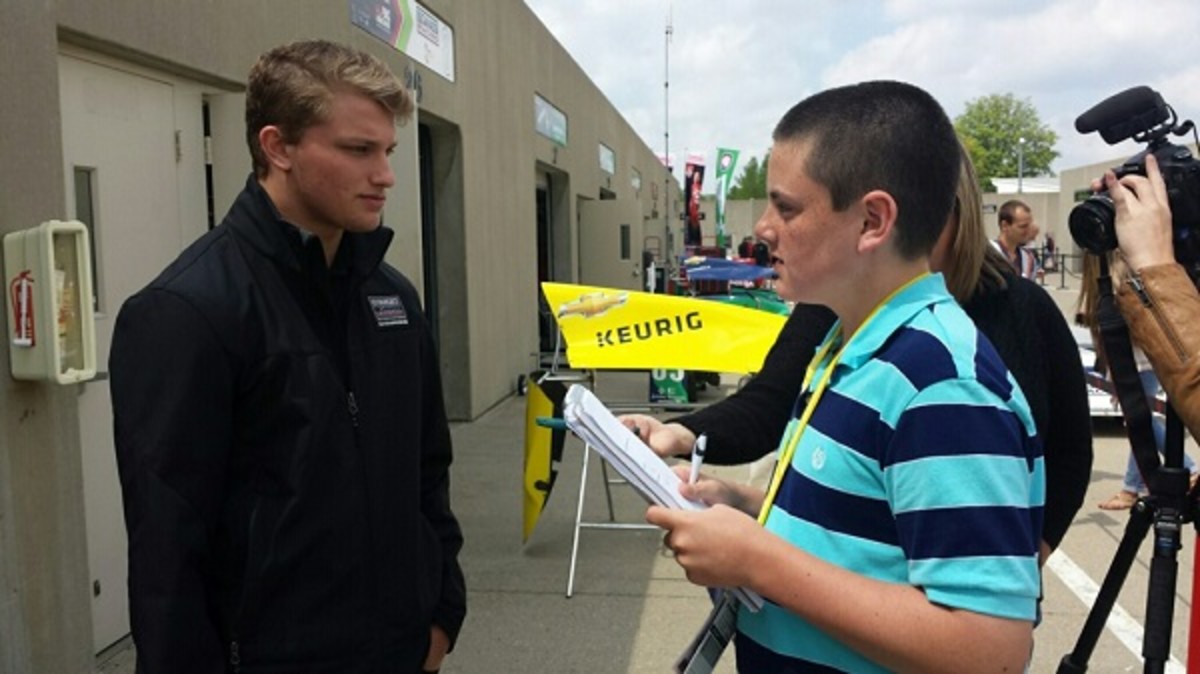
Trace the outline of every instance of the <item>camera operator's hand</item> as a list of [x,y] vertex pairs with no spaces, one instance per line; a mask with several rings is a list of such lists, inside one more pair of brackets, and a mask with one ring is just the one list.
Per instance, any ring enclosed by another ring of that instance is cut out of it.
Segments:
[[1145,161],[1146,176],[1126,175],[1118,180],[1111,170],[1105,172],[1104,181],[1115,207],[1115,228],[1119,247],[1130,270],[1137,271],[1150,266],[1174,262],[1171,216],[1166,188],[1155,157],[1147,154]]

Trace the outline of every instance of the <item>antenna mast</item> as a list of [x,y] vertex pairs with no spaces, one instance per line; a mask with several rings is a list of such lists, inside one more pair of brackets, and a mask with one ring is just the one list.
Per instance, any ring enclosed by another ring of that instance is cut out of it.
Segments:
[[667,274],[674,271],[674,244],[670,213],[671,197],[672,168],[669,153],[669,49],[673,32],[671,2],[668,0],[668,9],[665,30],[664,59],[664,154],[663,161],[666,168],[666,176],[664,186],[664,215],[666,266]]

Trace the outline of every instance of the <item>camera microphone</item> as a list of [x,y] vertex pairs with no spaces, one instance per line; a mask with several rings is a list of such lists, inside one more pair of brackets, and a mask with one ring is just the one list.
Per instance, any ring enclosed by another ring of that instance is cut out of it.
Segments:
[[[1190,120],[1178,124],[1175,112],[1156,91],[1146,86],[1138,86],[1109,97],[1078,117],[1074,126],[1081,133],[1098,132],[1107,143],[1112,144],[1130,138],[1147,146],[1112,169],[1117,178],[1133,174],[1146,176],[1146,156],[1155,155],[1166,191],[1172,220],[1172,239],[1176,261],[1192,272],[1200,273],[1200,164],[1186,147],[1169,143],[1168,134],[1182,135],[1197,128]],[[1081,248],[1098,255],[1104,254],[1118,247],[1115,224],[1115,206],[1106,189],[1075,204],[1070,213],[1068,223],[1072,237]]]
[[1172,117],[1170,111],[1160,94],[1147,86],[1136,86],[1109,97],[1094,106],[1079,116],[1075,122],[1075,128],[1080,133],[1089,133],[1097,130],[1106,143],[1115,144],[1158,125]]

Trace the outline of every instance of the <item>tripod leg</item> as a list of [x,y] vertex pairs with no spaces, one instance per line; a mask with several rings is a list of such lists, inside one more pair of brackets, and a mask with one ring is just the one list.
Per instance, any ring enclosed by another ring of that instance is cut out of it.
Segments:
[[1182,510],[1167,504],[1186,503],[1187,472],[1181,468],[1173,467],[1173,461],[1168,456],[1167,466],[1160,470],[1158,486],[1162,495],[1163,503],[1155,509],[1154,526],[1154,550],[1151,562],[1146,608],[1146,623],[1142,654],[1145,660],[1144,671],[1148,674],[1157,674],[1164,671],[1165,664],[1170,657],[1170,646],[1176,585],[1178,570],[1178,552],[1181,547],[1181,534],[1183,521]]
[[1173,407],[1169,403],[1166,410],[1167,422],[1163,465],[1153,477],[1152,498],[1156,504],[1154,522],[1154,545],[1146,607],[1146,622],[1142,654],[1145,660],[1144,671],[1148,674],[1162,673],[1170,656],[1176,582],[1178,573],[1178,552],[1181,547],[1182,528],[1188,508],[1188,472],[1183,466],[1183,427]]
[[1133,508],[1119,545],[1073,651],[1063,657],[1057,670],[1057,674],[1081,674],[1087,671],[1088,662],[1138,551],[1152,523],[1154,514],[1152,507],[1145,501],[1139,500]]
[[1200,591],[1200,540],[1195,540],[1194,544],[1193,559],[1193,585],[1189,627],[1188,656],[1188,674],[1200,674],[1200,606],[1197,602],[1197,595]]
[[[1173,538],[1173,544],[1163,539],[1172,539],[1170,535],[1159,537],[1156,526],[1156,553],[1151,562],[1150,579],[1147,601],[1145,634],[1142,652],[1145,660],[1144,673],[1149,674],[1157,674],[1164,671],[1165,664],[1170,655],[1170,643],[1173,620],[1174,595],[1178,564],[1175,556],[1179,546],[1177,529]],[[1160,553],[1159,548],[1164,548]]]

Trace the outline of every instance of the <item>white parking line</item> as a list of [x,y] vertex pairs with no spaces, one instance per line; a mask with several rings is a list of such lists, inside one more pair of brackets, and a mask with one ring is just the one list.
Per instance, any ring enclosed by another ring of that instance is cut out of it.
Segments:
[[[1047,560],[1046,565],[1089,609],[1095,603],[1099,590],[1099,585],[1095,582],[1062,550],[1057,550]],[[1143,639],[1143,627],[1118,604],[1115,602],[1106,623],[1107,629],[1141,660],[1141,651]],[[1165,665],[1166,674],[1185,674],[1186,668],[1173,654]]]

